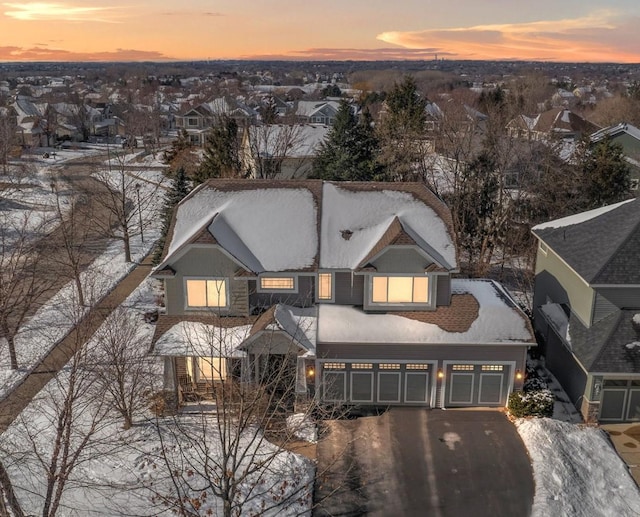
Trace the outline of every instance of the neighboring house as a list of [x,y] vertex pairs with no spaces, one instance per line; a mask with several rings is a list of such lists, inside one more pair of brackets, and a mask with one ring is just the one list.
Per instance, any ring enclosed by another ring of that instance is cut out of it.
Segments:
[[507,124],[507,129],[510,136],[517,138],[539,141],[558,139],[567,139],[578,140],[584,135],[589,135],[600,128],[570,110],[563,108],[554,108],[532,118],[525,115],[520,115]]
[[591,135],[591,142],[596,143],[601,141],[605,138],[609,138],[612,142],[621,146],[626,160],[629,165],[631,185],[631,189],[636,195],[640,194],[639,185],[640,187],[640,130],[631,124],[621,123],[620,124],[601,129]]
[[47,137],[46,132],[47,126],[45,113],[46,109],[46,105],[42,104],[36,104],[26,97],[18,96],[16,100],[11,106],[16,114],[16,132],[18,143],[24,147],[41,147],[47,145]]
[[528,347],[536,345],[530,323],[502,287],[492,281],[451,278],[458,268],[450,212],[443,202],[422,184],[414,183],[230,180],[209,180],[180,202],[175,211],[161,262],[152,275],[164,281],[166,313],[159,317],[151,352],[165,359],[165,388],[179,397],[196,387],[204,392],[208,384],[226,379],[254,380],[277,364],[290,364],[290,375],[301,395],[314,393],[324,402],[354,405],[414,405],[434,407],[505,406],[510,391],[521,388]]
[[296,120],[302,123],[320,124],[332,126],[340,106],[340,101],[303,101],[301,100],[297,102],[295,114]]
[[248,176],[255,179],[282,179],[307,178],[312,170],[313,160],[316,156],[321,144],[326,138],[330,128],[321,124],[298,124],[288,125],[280,124],[251,126],[244,130],[241,146],[241,157],[243,164],[243,170],[247,172]]
[[232,102],[223,97],[210,101],[188,109],[183,113],[175,117],[176,128],[180,130],[185,128],[192,144],[199,146],[205,146],[208,130],[218,124],[222,117],[229,117],[234,119],[240,128],[256,122],[258,115],[256,111],[237,102]]
[[534,302],[534,325],[545,341],[547,365],[562,384],[570,398],[588,422],[619,422],[640,420],[640,199],[635,199],[536,226],[532,230],[538,241]]

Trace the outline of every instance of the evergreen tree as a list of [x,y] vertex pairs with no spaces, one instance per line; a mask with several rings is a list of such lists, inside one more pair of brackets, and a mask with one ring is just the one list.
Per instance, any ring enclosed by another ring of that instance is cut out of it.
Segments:
[[368,181],[381,179],[381,168],[377,161],[379,146],[371,124],[371,118],[367,111],[360,121],[359,121],[348,103],[342,100],[333,125],[321,147],[313,165],[313,176],[321,179],[343,181]]
[[412,76],[405,76],[402,82],[394,84],[392,91],[386,97],[386,110],[378,131],[382,149],[381,160],[391,179],[401,181],[414,179],[417,167],[423,159],[426,148],[424,137],[424,132],[426,120],[426,100],[420,96],[415,81]]
[[235,120],[229,117],[223,117],[220,124],[212,129],[207,138],[203,159],[197,172],[195,178],[198,182],[202,182],[210,178],[233,177],[239,176],[241,169],[239,154],[238,126]]
[[605,138],[586,151],[582,159],[582,168],[584,176],[585,209],[596,208],[622,201],[630,197],[630,171],[624,156],[622,147],[614,142],[609,138]]
[[161,235],[154,252],[153,263],[158,264],[162,255],[175,206],[190,192],[190,183],[186,175],[184,168],[180,167],[172,178],[170,186],[164,197],[164,203],[161,215],[162,227]]
[[274,98],[270,96],[267,101],[264,105],[260,107],[259,112],[261,116],[262,122],[265,124],[274,124],[278,123],[279,119]]

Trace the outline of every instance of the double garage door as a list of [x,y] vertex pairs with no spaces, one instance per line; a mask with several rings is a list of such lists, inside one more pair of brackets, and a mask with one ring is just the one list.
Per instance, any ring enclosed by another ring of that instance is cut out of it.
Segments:
[[511,366],[506,364],[487,364],[455,363],[446,365],[444,401],[444,407],[483,406],[505,406],[511,388],[510,377]]
[[428,363],[366,363],[324,362],[322,366],[322,373],[323,399],[327,401],[354,404],[368,404],[391,405],[395,404],[418,405],[430,405],[431,399],[433,376],[433,366]]
[[604,422],[627,421],[635,421],[640,420],[640,380],[613,380],[605,379],[603,382],[603,387],[601,395],[600,412],[599,420]]
[[435,361],[427,363],[322,362],[322,396],[324,401],[363,405],[416,405],[429,406],[433,404],[444,407],[493,406],[505,406],[512,384],[512,364],[485,364],[444,362],[444,378],[438,379],[443,374]]

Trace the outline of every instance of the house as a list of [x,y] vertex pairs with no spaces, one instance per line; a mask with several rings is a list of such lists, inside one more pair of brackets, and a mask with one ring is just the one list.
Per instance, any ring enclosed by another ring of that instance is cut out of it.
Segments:
[[297,102],[295,114],[296,119],[301,123],[321,124],[330,126],[333,125],[336,116],[340,106],[340,101],[305,101],[301,100]]
[[514,138],[520,138],[537,141],[541,141],[557,139],[567,139],[578,140],[584,135],[589,135],[600,128],[566,108],[554,108],[539,114],[535,117],[529,117],[525,115],[520,115],[507,124],[507,129],[510,136]]
[[223,97],[189,108],[181,114],[175,117],[176,127],[178,130],[185,129],[189,136],[191,143],[203,147],[206,143],[208,131],[217,124],[224,117],[229,117],[234,119],[240,128],[257,121],[258,113],[254,110],[238,102],[232,102]]
[[454,279],[458,267],[450,212],[443,202],[421,183],[325,182],[318,180],[279,181],[215,179],[201,185],[177,205],[161,262],[151,274],[164,282],[166,312],[159,317],[151,351],[165,360],[165,388],[180,397],[194,388],[205,390],[208,382],[257,380],[277,364],[290,364],[290,375],[300,396],[313,393],[324,402],[352,405],[414,405],[432,407],[505,406],[510,391],[521,388],[528,347],[536,345],[530,323],[502,287],[490,280]]
[[264,179],[281,179],[304,178],[308,177],[312,169],[313,161],[321,145],[325,140],[331,128],[322,124],[265,124],[257,126],[250,126],[244,130],[241,145],[241,157],[243,164],[243,168],[251,178]]
[[640,420],[640,198],[623,202],[535,226],[532,231],[538,241],[534,299],[534,326],[545,342],[546,362],[586,421],[608,423]]
[[631,189],[636,195],[640,194],[639,185],[640,187],[640,130],[632,124],[622,123],[604,128],[592,134],[590,138],[592,143],[597,143],[608,137],[612,142],[621,146],[623,151],[624,156],[629,166],[630,173]]

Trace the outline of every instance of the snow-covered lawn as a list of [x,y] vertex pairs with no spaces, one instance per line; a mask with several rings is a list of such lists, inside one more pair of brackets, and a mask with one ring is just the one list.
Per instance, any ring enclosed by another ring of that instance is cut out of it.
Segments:
[[532,461],[536,486],[532,517],[560,516],[573,517],[623,517],[640,515],[640,494],[626,467],[610,443],[605,432],[599,429],[546,418],[517,419],[516,426],[528,450]]

